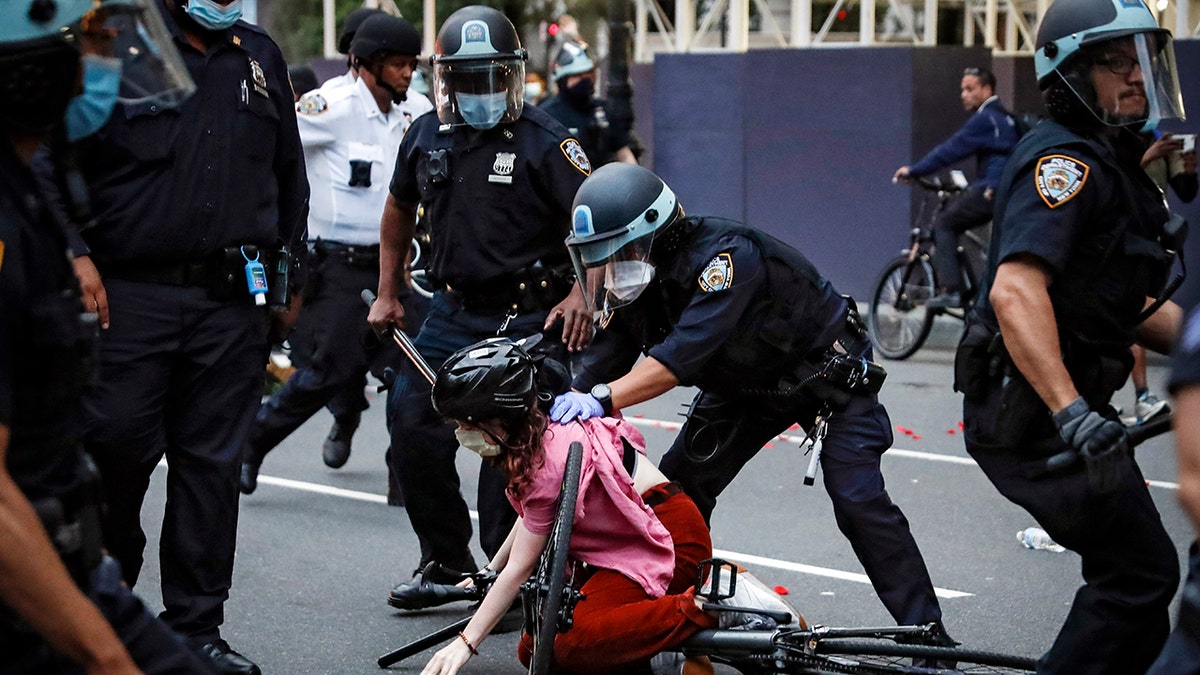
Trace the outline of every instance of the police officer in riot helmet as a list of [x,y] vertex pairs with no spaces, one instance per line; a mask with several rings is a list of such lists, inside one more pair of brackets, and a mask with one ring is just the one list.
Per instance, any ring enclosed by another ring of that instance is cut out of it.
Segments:
[[[524,105],[525,51],[511,22],[499,10],[471,5],[453,13],[440,28],[434,56],[432,97],[438,113],[417,118],[402,141],[381,223],[381,259],[378,295],[368,319],[379,332],[407,324],[399,293],[409,282],[405,268],[419,202],[431,236],[427,276],[440,286],[414,344],[434,368],[458,349],[498,334],[516,339],[547,330],[567,349],[581,349],[591,337],[590,321],[564,246],[572,196],[592,168],[577,139],[537,107]],[[406,364],[389,394],[390,464],[401,485],[408,517],[422,544],[419,575],[393,589],[388,602],[398,608],[419,609],[460,598],[442,568],[464,571],[478,569],[469,550],[471,525],[453,462],[457,445],[452,431],[430,406],[429,383]],[[481,469],[479,507],[481,545],[489,557],[497,551],[516,518],[504,495],[505,479],[493,467]]]
[[928,572],[904,515],[886,492],[879,460],[892,441],[890,421],[876,394],[885,374],[870,361],[871,349],[853,302],[838,292],[799,251],[753,228],[724,218],[687,216],[672,190],[654,173],[637,165],[613,163],[597,169],[576,194],[568,248],[592,309],[600,313],[599,332],[577,365],[573,391],[559,396],[550,412],[556,422],[604,415],[653,398],[681,384],[700,388],[685,424],[659,466],[667,477],[680,483],[708,520],[723,489],[764,445],[796,422],[824,440],[821,467],[838,525],[850,541],[884,605],[899,624],[932,624],[930,640],[951,645],[941,623],[941,612]]
[[368,18],[376,15],[385,14],[382,10],[372,7],[359,7],[350,12],[346,18],[338,38],[337,51],[342,54],[347,55],[347,71],[341,75],[331,78],[321,85],[320,89],[330,89],[353,83],[358,77],[357,71],[353,66],[353,59],[350,55],[351,44],[358,30]]
[[1168,300],[1170,267],[1183,238],[1157,187],[1139,165],[1145,147],[1137,134],[1183,112],[1170,37],[1143,3],[1120,0],[1056,0],[1045,14],[1038,32],[1035,67],[1050,119],[1041,123],[1022,139],[1009,159],[997,189],[991,256],[985,290],[960,344],[956,360],[956,389],[964,393],[965,447],[1002,494],[1031,513],[1056,542],[1080,554],[1086,579],[1056,640],[1039,662],[1039,673],[1144,673],[1161,647],[1169,630],[1168,607],[1179,580],[1177,555],[1130,450],[1123,425],[1107,402],[1130,373],[1132,343],[1165,352],[1178,332],[1180,308]]
[[96,6],[93,0],[14,0],[0,4],[0,580],[0,671],[18,673],[205,673],[208,668],[121,583],[119,565],[101,550],[96,470],[79,443],[80,396],[90,373],[90,344],[95,332],[95,315],[81,315],[80,295],[67,255],[63,224],[50,212],[29,165],[42,143],[67,136],[65,116],[77,132],[110,115],[122,87],[121,62],[110,53],[88,52],[88,60],[111,59],[102,69],[116,77],[89,76],[81,60],[81,49],[112,42],[152,44],[157,56],[175,51],[167,36],[155,30],[154,8],[137,0]]
[[610,124],[606,100],[595,96],[597,67],[591,58],[586,44],[570,40],[561,46],[552,68],[552,75],[557,85],[557,95],[543,102],[540,107],[567,127],[570,132],[578,136],[589,157],[597,167],[613,161],[637,163],[634,149],[639,145],[631,130]]

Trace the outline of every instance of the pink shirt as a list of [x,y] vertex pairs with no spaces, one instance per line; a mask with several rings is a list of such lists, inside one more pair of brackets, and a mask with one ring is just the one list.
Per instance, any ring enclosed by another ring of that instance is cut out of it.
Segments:
[[622,419],[594,418],[563,425],[551,423],[545,435],[545,463],[537,472],[519,500],[509,493],[509,499],[530,533],[542,535],[549,534],[552,528],[570,443],[580,441],[584,448],[579,494],[569,549],[572,558],[592,566],[617,571],[641,585],[649,597],[656,598],[664,595],[674,573],[674,549],[670,534],[636,492],[631,478],[622,465],[623,447],[620,438],[624,437],[639,452],[644,454],[645,439],[637,429]]

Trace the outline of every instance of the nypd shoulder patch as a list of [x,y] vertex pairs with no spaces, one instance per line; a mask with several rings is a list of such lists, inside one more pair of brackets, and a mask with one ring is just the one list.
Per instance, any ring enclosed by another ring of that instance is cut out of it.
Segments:
[[1035,181],[1038,192],[1045,204],[1052,209],[1066,203],[1079,194],[1085,184],[1090,172],[1090,167],[1077,159],[1063,155],[1048,155],[1039,159],[1035,172]]
[[314,92],[310,92],[301,97],[296,106],[297,112],[306,115],[318,115],[328,110],[328,104],[325,98],[321,94]]
[[731,254],[726,252],[714,257],[701,272],[697,281],[702,291],[707,293],[722,291],[732,286],[734,270]]
[[560,144],[560,148],[572,165],[585,175],[590,175],[592,168],[590,161],[578,140],[569,137]]

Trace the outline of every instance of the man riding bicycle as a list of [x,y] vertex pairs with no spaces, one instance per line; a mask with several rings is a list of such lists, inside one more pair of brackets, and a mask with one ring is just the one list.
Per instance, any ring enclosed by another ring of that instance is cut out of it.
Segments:
[[995,75],[987,69],[971,67],[964,70],[960,85],[963,107],[974,113],[958,131],[912,166],[902,166],[894,173],[893,180],[905,182],[937,172],[971,155],[976,157],[978,178],[964,195],[950,203],[934,226],[934,239],[937,250],[946,253],[933,258],[939,284],[938,294],[926,303],[929,308],[961,307],[963,303],[962,273],[955,252],[959,234],[990,222],[992,215],[992,197],[1006,159],[1019,138],[1014,117],[1004,108],[995,92]]

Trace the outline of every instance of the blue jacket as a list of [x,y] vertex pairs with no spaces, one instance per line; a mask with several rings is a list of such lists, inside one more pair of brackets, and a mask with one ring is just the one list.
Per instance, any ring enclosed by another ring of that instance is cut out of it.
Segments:
[[1003,107],[997,97],[993,96],[983,103],[979,108],[956,133],[910,167],[910,176],[921,177],[935,172],[974,154],[977,162],[977,179],[972,187],[993,188],[998,184],[1005,161],[1018,140],[1015,123],[1011,116]]

